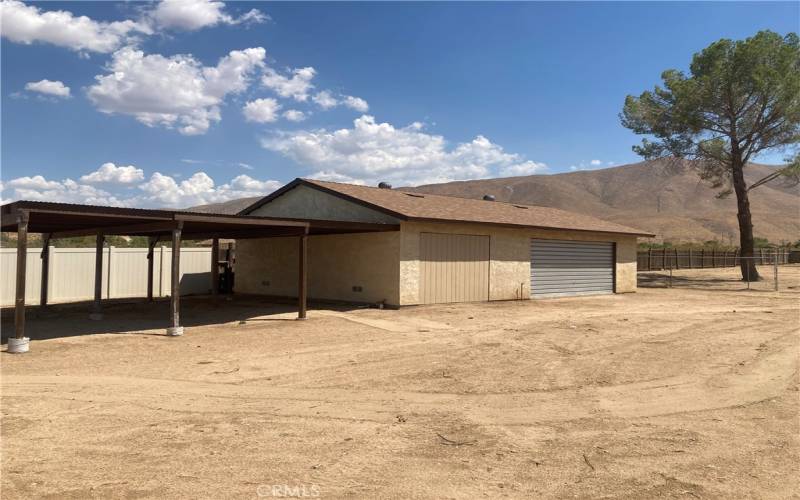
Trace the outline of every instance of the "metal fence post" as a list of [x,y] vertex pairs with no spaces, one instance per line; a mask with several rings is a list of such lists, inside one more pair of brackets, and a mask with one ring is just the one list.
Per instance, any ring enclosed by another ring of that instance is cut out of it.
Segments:
[[777,255],[774,261],[774,289],[776,292],[779,291],[778,274],[778,262]]
[[673,286],[673,266],[670,266],[669,269],[669,288],[672,288]]

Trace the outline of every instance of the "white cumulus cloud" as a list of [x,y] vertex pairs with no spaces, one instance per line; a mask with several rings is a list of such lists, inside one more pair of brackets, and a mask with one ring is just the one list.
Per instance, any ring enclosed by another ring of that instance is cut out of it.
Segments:
[[299,110],[291,109],[283,112],[283,117],[290,121],[295,122],[300,122],[308,118],[305,112]]
[[130,185],[144,180],[144,170],[131,165],[125,166],[118,166],[111,162],[107,162],[102,165],[95,171],[80,177],[80,181],[91,184],[107,184]]
[[344,95],[337,97],[327,90],[323,90],[312,96],[312,101],[323,109],[326,110],[342,105],[362,113],[367,112],[369,108],[367,101],[359,97]]
[[159,54],[145,55],[143,51],[126,47],[114,53],[111,61],[107,66],[108,74],[95,76],[96,83],[88,88],[87,96],[100,111],[111,114],[117,113],[131,115],[145,125],[175,128],[184,135],[204,134],[213,122],[220,122],[220,106],[228,94],[240,93],[247,88],[253,72],[264,65],[265,51],[262,47],[232,51],[215,66],[205,67],[190,55],[177,55],[166,57]]
[[223,202],[233,199],[266,195],[280,187],[282,183],[275,181],[260,181],[243,174],[235,177],[230,182],[217,186],[211,177],[203,172],[197,172],[188,179],[178,182],[173,177],[155,172],[148,181],[138,186],[145,194],[135,200],[142,206],[154,206],[180,208],[205,204]]
[[28,82],[25,86],[25,90],[39,93],[51,96],[63,98],[69,98],[71,95],[69,87],[65,85],[60,81],[53,81],[44,79],[37,82]]
[[245,23],[260,23],[267,20],[268,16],[255,8],[238,17],[233,17],[225,11],[225,3],[217,0],[163,0],[149,12],[148,17],[159,27],[169,29],[192,31],[220,24],[226,24],[233,25]]
[[526,162],[511,165],[501,168],[499,174],[504,177],[525,176],[539,174],[547,172],[548,168],[546,164],[541,162],[525,161]]
[[177,30],[192,31],[221,24],[236,25],[266,22],[270,17],[257,9],[252,9],[236,17],[226,11],[224,2],[217,0],[164,0],[147,9],[141,9],[138,18],[110,22],[98,21],[86,16],[77,16],[66,10],[44,10],[17,0],[3,0],[0,4],[0,31],[4,37],[13,42],[26,44],[47,43],[71,49],[85,56],[87,52],[110,53],[125,45],[136,43],[143,36],[153,35],[158,30]]
[[2,198],[4,201],[23,200],[76,203],[100,205],[121,206],[125,203],[107,191],[89,185],[81,184],[69,178],[59,181],[48,180],[39,174],[31,177],[27,176],[13,179],[3,184]]
[[544,165],[526,160],[519,155],[505,152],[502,147],[479,135],[473,140],[450,147],[442,136],[426,133],[419,122],[399,129],[388,123],[378,123],[372,116],[364,115],[354,120],[354,127],[330,131],[324,129],[307,131],[281,132],[262,138],[262,146],[292,159],[302,165],[318,169],[315,177],[351,182],[355,181],[373,184],[382,180],[393,182],[396,186],[490,177],[520,171],[542,170]]
[[247,102],[243,108],[243,113],[247,121],[259,123],[275,122],[279,117],[278,113],[281,107],[275,99],[269,98],[262,98]]
[[343,104],[348,107],[362,113],[367,112],[369,108],[367,101],[361,98],[352,96],[344,96],[343,100]]
[[5,38],[16,43],[31,44],[36,42],[48,43],[78,51],[88,51],[102,53],[112,52],[129,41],[137,34],[151,34],[152,30],[146,23],[130,20],[107,22],[96,21],[86,16],[75,16],[71,12],[63,10],[45,11],[17,0],[5,0],[0,3],[0,31]]
[[262,76],[261,81],[263,86],[273,91],[282,98],[292,98],[297,101],[306,101],[311,90],[315,87],[311,82],[316,74],[316,70],[312,67],[305,67],[293,69],[289,77],[282,75],[272,68],[267,68]]
[[[188,179],[177,181],[176,177],[155,172],[145,182],[143,173],[140,169],[101,168],[80,178],[80,182],[68,178],[60,181],[47,179],[41,175],[20,177],[0,184],[0,198],[5,202],[17,200],[29,200],[117,206],[143,207],[181,208],[210,203],[217,203],[239,198],[266,195],[280,187],[283,183],[273,180],[260,181],[247,175],[239,175],[219,186],[206,172],[197,172]],[[122,182],[116,182],[120,169],[127,173]],[[96,187],[91,183],[105,183],[103,189]]]
[[312,101],[318,105],[322,108],[326,110],[334,107],[338,105],[338,101],[328,90],[323,90],[313,96]]
[[[571,165],[569,168],[572,171],[583,171],[600,169],[604,167],[604,163],[602,160],[597,159],[593,159],[588,161],[581,161],[580,163]],[[609,161],[605,163],[605,167],[610,167],[615,165],[615,161]]]

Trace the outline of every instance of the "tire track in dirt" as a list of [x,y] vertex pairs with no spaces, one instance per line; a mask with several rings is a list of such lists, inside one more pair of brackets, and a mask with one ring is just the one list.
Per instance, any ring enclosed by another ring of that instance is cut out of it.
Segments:
[[797,370],[797,335],[793,333],[776,340],[768,353],[763,353],[743,370],[712,372],[699,379],[693,375],[607,387],[594,387],[550,392],[489,394],[456,394],[334,389],[312,389],[237,385],[116,377],[96,377],[89,382],[84,377],[22,376],[5,376],[3,382],[4,398],[51,398],[55,388],[61,394],[69,390],[77,400],[115,403],[123,399],[132,403],[178,411],[186,409],[185,399],[192,399],[192,411],[204,413],[214,412],[221,406],[248,412],[268,411],[279,415],[315,418],[361,418],[380,421],[397,412],[433,413],[443,406],[459,407],[467,418],[476,423],[499,425],[519,425],[586,418],[600,414],[618,417],[643,417],[700,411],[748,404],[777,396],[788,386]]

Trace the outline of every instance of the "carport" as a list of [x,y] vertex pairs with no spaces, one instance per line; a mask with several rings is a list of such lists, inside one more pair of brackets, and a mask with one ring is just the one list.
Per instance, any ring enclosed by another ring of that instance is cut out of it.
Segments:
[[[212,240],[212,264],[211,269],[212,293],[217,294],[219,276],[216,262],[220,238],[238,239],[298,236],[299,251],[298,266],[299,270],[298,319],[306,319],[307,261],[307,239],[312,225],[306,221],[240,216],[201,214],[184,211],[154,210],[28,201],[20,201],[2,206],[2,232],[17,232],[16,288],[15,293],[14,337],[9,339],[9,352],[24,352],[28,350],[28,340],[25,336],[25,309],[27,233],[41,233],[43,240],[42,259],[46,270],[49,253],[49,242],[53,239],[92,235],[96,236],[95,282],[91,319],[103,319],[101,296],[102,282],[102,254],[104,239],[107,235],[143,236],[149,237],[147,292],[148,301],[153,299],[153,249],[157,242],[171,240],[172,255],[171,270],[170,317],[166,335],[177,336],[183,333],[180,318],[180,295],[179,290],[180,248],[182,240]],[[316,223],[314,232],[338,232],[356,229],[335,223]],[[41,307],[47,306],[47,285],[48,275],[46,271],[42,273]]]

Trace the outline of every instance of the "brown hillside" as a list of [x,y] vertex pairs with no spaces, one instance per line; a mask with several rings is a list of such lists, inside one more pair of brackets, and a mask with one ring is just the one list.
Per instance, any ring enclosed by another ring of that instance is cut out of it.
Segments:
[[[471,198],[479,198],[486,194],[493,194],[500,201],[553,207],[588,214],[611,221],[653,232],[661,239],[671,241],[696,241],[719,240],[736,243],[738,236],[735,195],[721,200],[715,197],[717,191],[701,180],[689,162],[670,164],[665,161],[647,161],[639,163],[606,169],[558,174],[466,181],[420,186],[404,190]],[[784,186],[779,180],[755,189],[750,195],[756,236],[764,237],[774,242],[794,241],[800,238],[800,188]],[[751,163],[745,171],[749,183],[768,174],[775,167]]]

